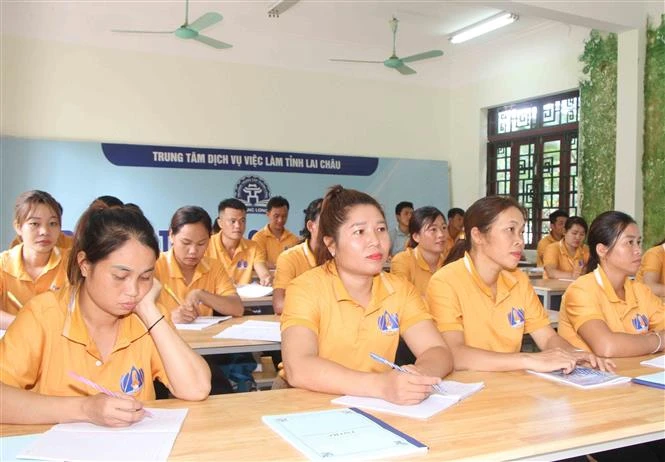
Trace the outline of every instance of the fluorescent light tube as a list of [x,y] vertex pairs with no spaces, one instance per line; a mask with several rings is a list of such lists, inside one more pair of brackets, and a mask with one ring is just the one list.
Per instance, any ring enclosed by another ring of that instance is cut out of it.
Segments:
[[512,23],[518,19],[518,15],[507,12],[501,12],[484,20],[472,25],[452,34],[449,40],[454,44],[461,43],[502,27]]

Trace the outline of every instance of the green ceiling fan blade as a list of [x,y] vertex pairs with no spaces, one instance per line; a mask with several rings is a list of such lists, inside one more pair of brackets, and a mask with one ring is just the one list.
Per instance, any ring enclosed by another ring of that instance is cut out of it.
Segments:
[[339,59],[331,58],[330,61],[338,62],[342,62],[361,63],[369,63],[378,64],[383,63],[383,61],[379,61],[361,60],[341,59]]
[[443,51],[439,50],[432,50],[420,53],[403,58],[401,58],[402,62],[411,62],[438,57],[443,55]]
[[130,30],[114,29],[110,31],[116,33],[123,33],[144,34],[171,34],[175,32],[175,30],[165,31],[157,31],[135,30]]
[[403,75],[407,75],[416,74],[416,71],[408,66],[404,65],[394,68]]
[[227,49],[232,47],[232,45],[203,35],[196,35],[193,39],[200,42],[215,48],[218,49]]
[[214,12],[208,12],[203,15],[187,26],[188,27],[198,32],[215,24],[223,20],[223,18],[221,14]]

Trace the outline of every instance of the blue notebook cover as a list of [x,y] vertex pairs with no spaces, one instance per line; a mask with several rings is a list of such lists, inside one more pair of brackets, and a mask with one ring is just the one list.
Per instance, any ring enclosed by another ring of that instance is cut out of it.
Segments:
[[365,412],[355,408],[342,408],[340,409],[277,415],[263,416],[263,422],[311,460],[323,460],[327,461],[381,459],[427,452],[427,446],[413,438],[403,433],[381,420]]
[[634,382],[643,385],[663,389],[665,389],[665,371],[639,376],[631,380]]

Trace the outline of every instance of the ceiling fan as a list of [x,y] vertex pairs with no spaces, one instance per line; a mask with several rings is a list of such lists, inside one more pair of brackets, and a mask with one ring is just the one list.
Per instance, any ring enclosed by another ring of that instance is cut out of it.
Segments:
[[412,62],[438,57],[443,55],[443,51],[439,50],[431,50],[402,58],[397,57],[395,47],[398,24],[398,19],[394,16],[389,22],[393,36],[393,51],[391,56],[384,61],[364,60],[338,59],[330,59],[331,61],[340,62],[365,63],[373,63],[378,64],[382,63],[386,67],[394,69],[404,75],[416,74],[415,70],[405,64]]
[[220,22],[223,18],[221,14],[214,12],[207,12],[191,23],[189,23],[188,16],[188,10],[189,0],[185,0],[185,21],[180,27],[174,30],[164,31],[132,30],[112,30],[112,32],[121,33],[154,34],[173,34],[182,39],[192,39],[217,49],[222,49],[231,48],[233,45],[200,34],[200,31]]

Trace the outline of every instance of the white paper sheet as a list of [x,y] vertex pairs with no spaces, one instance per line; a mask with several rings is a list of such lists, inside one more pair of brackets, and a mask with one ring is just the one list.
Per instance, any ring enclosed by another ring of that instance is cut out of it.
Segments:
[[240,339],[251,340],[268,341],[281,342],[280,322],[264,321],[258,321],[250,320],[240,324],[231,326],[214,336],[214,338]]
[[253,283],[251,284],[236,286],[236,290],[239,296],[246,299],[265,297],[273,293],[273,289],[271,286],[263,286],[259,284]]
[[175,324],[176,330],[186,330],[199,331],[214,325],[231,318],[233,316],[199,316],[191,323],[179,323]]

